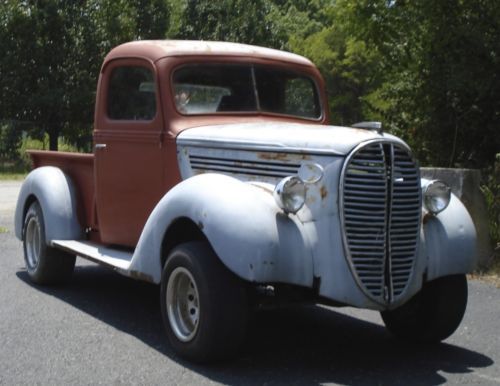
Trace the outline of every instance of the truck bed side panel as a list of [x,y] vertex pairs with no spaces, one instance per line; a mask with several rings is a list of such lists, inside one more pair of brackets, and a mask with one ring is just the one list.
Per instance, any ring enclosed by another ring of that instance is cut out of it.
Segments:
[[95,206],[94,187],[94,155],[87,153],[74,153],[50,151],[38,151],[30,150],[28,152],[32,159],[34,168],[45,166],[53,166],[59,168],[72,179],[78,193],[78,218],[82,227],[97,229],[97,221],[94,210]]

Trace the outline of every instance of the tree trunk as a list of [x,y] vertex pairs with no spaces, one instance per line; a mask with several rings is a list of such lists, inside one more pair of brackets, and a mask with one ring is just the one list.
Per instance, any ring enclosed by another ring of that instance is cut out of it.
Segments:
[[57,151],[58,149],[58,144],[59,130],[50,130],[49,132],[48,130],[49,138],[49,150]]

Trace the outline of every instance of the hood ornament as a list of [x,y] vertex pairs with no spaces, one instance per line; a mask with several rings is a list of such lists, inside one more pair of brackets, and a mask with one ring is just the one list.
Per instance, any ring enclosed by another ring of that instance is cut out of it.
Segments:
[[367,121],[365,122],[359,122],[351,125],[351,127],[356,128],[369,130],[373,130],[380,134],[382,134],[383,133],[382,124],[381,122],[375,121]]

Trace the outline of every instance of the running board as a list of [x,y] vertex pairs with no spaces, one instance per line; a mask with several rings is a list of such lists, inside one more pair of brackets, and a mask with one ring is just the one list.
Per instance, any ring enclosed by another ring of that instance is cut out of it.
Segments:
[[138,271],[130,269],[133,253],[121,250],[111,248],[87,241],[75,240],[52,240],[51,245],[56,248],[60,249],[69,253],[74,254],[86,259],[112,268],[120,274],[136,279],[154,283],[153,277]]
[[119,273],[129,277],[146,281],[153,282],[153,278],[138,271],[131,271],[130,266],[133,255],[131,252],[109,248],[101,245],[86,241],[72,240],[53,240],[51,244],[54,247],[89,260],[112,268]]

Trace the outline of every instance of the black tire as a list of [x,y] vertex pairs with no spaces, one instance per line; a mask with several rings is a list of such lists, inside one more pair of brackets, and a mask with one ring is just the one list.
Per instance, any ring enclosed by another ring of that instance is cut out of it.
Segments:
[[35,201],[30,206],[25,216],[23,228],[23,243],[24,257],[28,274],[30,278],[34,283],[41,284],[50,284],[59,283],[66,280],[71,276],[74,269],[76,257],[60,250],[47,246],[45,239],[45,228],[43,214],[39,203]]
[[397,337],[416,342],[427,343],[437,343],[447,338],[455,332],[463,318],[466,309],[468,293],[466,276],[462,274],[439,278],[424,285],[423,289],[408,302],[394,310],[381,312],[382,318],[388,330]]
[[177,247],[170,253],[163,269],[161,287],[161,308],[163,320],[169,342],[174,349],[180,356],[193,362],[206,363],[224,359],[236,354],[245,339],[248,320],[248,303],[245,288],[242,281],[227,269],[218,258],[208,243],[196,241],[183,244]]

